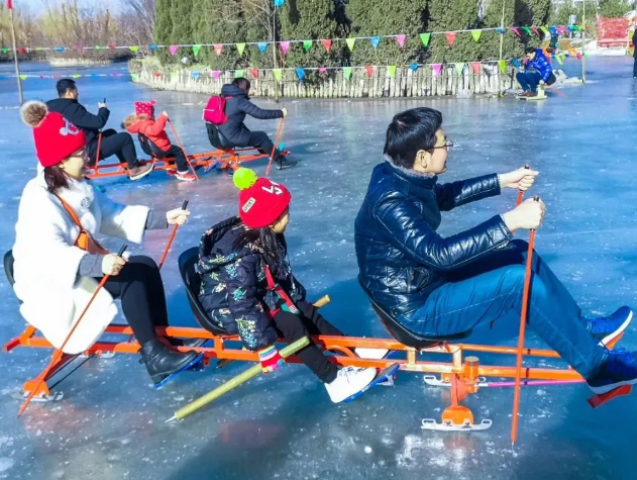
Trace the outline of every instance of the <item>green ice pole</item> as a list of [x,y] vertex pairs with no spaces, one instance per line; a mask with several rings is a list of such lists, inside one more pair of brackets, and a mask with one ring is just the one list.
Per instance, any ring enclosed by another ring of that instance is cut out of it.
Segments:
[[[181,420],[211,402],[215,400],[242,384],[262,373],[262,368],[260,364],[257,364],[206,394],[175,412],[173,417],[169,419],[166,423],[170,422],[176,419]],[[310,341],[308,337],[303,337],[280,350],[281,357],[285,359],[295,354],[295,353],[308,345]]]

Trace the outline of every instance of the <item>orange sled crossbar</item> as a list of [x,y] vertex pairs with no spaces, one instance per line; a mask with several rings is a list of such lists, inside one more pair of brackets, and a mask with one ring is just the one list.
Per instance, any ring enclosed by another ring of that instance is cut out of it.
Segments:
[[[202,168],[206,171],[218,164],[221,169],[237,169],[242,163],[270,158],[268,154],[259,152],[250,148],[235,148],[237,149],[223,150],[219,149],[207,152],[191,154],[187,155],[187,159],[193,168]],[[128,174],[126,163],[98,163],[92,168],[88,168],[87,177],[91,179],[95,179],[129,175]],[[160,158],[153,156],[152,163],[154,171],[167,170],[172,170],[176,168],[174,162],[174,157],[170,157]]]
[[[393,364],[400,364],[400,371],[424,374],[437,374],[441,376],[440,382],[451,387],[451,405],[444,410],[438,430],[471,430],[475,427],[490,426],[491,422],[484,419],[481,424],[475,424],[471,409],[458,404],[467,396],[478,392],[486,378],[515,378],[516,370],[513,360],[518,348],[511,347],[442,342],[420,349],[409,347],[393,339],[329,336],[317,336],[313,340],[324,349],[336,353],[329,359],[342,366],[386,368]],[[217,335],[200,328],[178,327],[167,327],[157,329],[159,335],[187,339],[210,339],[213,346],[195,349],[204,353],[205,365],[212,359],[225,362],[232,361],[258,362],[257,354],[243,349],[238,335]],[[113,324],[108,327],[104,335],[114,339],[119,336],[119,340],[100,340],[84,353],[88,355],[121,354],[138,354],[140,347],[129,326]],[[581,381],[580,375],[571,369],[543,368],[523,368],[522,380]],[[3,352],[10,352],[19,347],[53,349],[52,345],[43,337],[39,335],[34,327],[28,326],[22,334],[12,339],[3,346]],[[76,357],[65,355],[52,369],[47,378],[41,378],[44,372],[34,379],[28,380],[24,385],[24,393],[28,395],[40,379],[44,380],[35,396],[44,399],[52,398],[49,384],[55,374]],[[359,358],[354,352],[356,347],[386,349],[392,352],[401,352],[401,358],[388,358],[377,360]],[[481,365],[476,355],[480,353],[508,356],[511,366]],[[540,349],[524,349],[524,357],[560,358],[556,351]],[[441,361],[431,361],[420,358],[418,353],[441,357]],[[598,396],[595,401],[598,406],[608,400]],[[298,358],[290,358],[287,362],[298,363]],[[466,356],[469,351],[472,355]]]

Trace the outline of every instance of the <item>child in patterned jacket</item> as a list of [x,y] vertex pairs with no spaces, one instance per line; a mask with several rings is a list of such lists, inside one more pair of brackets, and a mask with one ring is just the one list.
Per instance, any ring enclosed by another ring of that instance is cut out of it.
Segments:
[[[283,362],[274,344],[279,337],[292,342],[305,336],[318,335],[343,335],[343,333],[324,319],[315,307],[305,301],[306,295],[304,287],[296,280],[286,259],[287,251],[284,232],[289,222],[289,206],[292,196],[285,186],[257,176],[252,170],[241,168],[234,173],[235,184],[241,191],[239,197],[239,216],[230,218],[212,227],[202,237],[196,271],[201,277],[199,300],[213,322],[230,334],[239,334],[246,348],[258,352],[264,374],[276,370]],[[308,346],[297,353],[298,357],[323,382],[332,401],[338,403],[361,391],[373,381],[377,372],[375,368],[340,368],[329,360],[312,341]],[[357,349],[356,353],[363,358],[381,358],[388,352],[377,349]],[[287,305],[274,288],[274,281],[288,295],[289,301]]]

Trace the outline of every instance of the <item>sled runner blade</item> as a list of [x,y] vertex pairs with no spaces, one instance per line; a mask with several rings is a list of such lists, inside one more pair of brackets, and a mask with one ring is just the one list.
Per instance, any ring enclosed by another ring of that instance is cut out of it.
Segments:
[[438,423],[433,419],[423,419],[421,425],[421,429],[428,431],[462,432],[481,431],[489,429],[492,425],[493,421],[484,418],[480,423],[474,424],[467,422],[459,425],[452,422],[446,422]]
[[393,386],[394,384],[393,378],[401,366],[398,364],[393,364],[379,372],[372,382],[358,392],[347,398],[344,402],[348,403],[363,395],[366,391],[375,386],[381,385],[386,386]]

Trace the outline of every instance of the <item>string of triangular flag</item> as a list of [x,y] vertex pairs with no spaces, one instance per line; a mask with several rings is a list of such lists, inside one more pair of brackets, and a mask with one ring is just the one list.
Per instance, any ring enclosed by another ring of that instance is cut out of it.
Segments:
[[[17,49],[18,53],[23,54],[34,52],[54,52],[102,50],[127,50],[133,53],[139,53],[143,47],[151,52],[162,49],[167,49],[171,55],[175,55],[180,49],[191,49],[195,57],[199,55],[201,48],[213,48],[217,55],[221,55],[223,51],[229,47],[234,47],[241,57],[244,53],[246,46],[257,46],[259,53],[265,53],[269,45],[278,45],[283,53],[287,54],[292,44],[301,44],[306,52],[310,51],[314,43],[321,43],[328,53],[330,52],[334,42],[344,42],[351,52],[357,41],[369,41],[374,48],[378,48],[382,39],[393,39],[401,48],[405,48],[406,42],[409,35],[403,33],[398,34],[373,36],[360,36],[344,38],[292,40],[228,43],[194,43],[167,45],[153,44],[143,46],[137,45],[108,45],[86,46],[80,45],[48,47],[21,47]],[[462,33],[471,33],[474,41],[479,42],[483,33],[492,31],[503,35],[508,31],[519,37],[524,33],[541,37],[541,33],[555,32],[559,34],[579,31],[583,28],[578,25],[548,25],[544,26],[513,26],[506,28],[465,29],[449,31],[441,31],[420,33],[419,36],[424,47],[429,45],[432,35],[445,35],[449,46],[453,46],[458,35]],[[12,52],[7,46],[0,50],[5,55]]]

